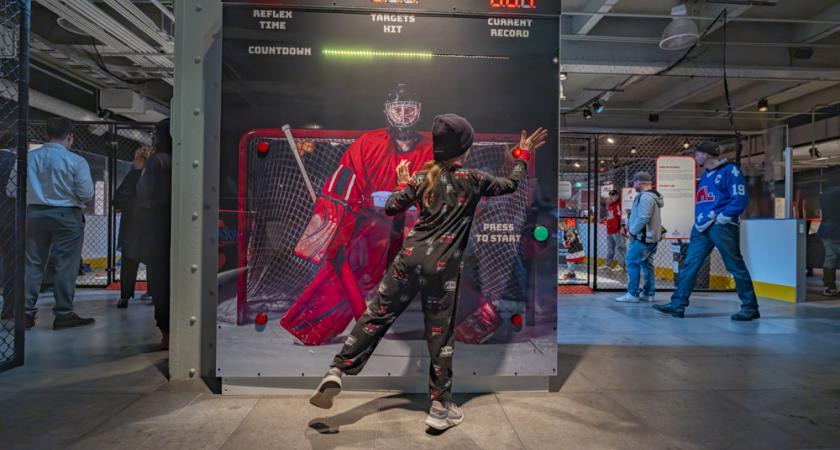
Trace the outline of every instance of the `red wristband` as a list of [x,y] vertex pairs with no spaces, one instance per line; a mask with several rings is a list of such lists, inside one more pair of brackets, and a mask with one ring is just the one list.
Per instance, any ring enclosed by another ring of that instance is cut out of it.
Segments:
[[407,184],[404,184],[398,183],[396,187],[396,190],[404,190],[407,186]]
[[513,157],[519,159],[527,161],[530,160],[531,153],[527,150],[522,149],[518,147],[516,147],[512,152]]

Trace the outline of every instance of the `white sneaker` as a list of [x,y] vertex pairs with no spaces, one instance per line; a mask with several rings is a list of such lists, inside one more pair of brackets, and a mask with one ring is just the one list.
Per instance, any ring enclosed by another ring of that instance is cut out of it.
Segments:
[[437,430],[442,431],[462,423],[464,419],[464,415],[460,408],[452,402],[448,402],[444,404],[438,401],[433,401],[429,414],[425,421],[426,425]]
[[624,269],[621,265],[617,265],[610,269],[614,272],[619,272],[624,270]]
[[309,400],[312,405],[324,409],[330,409],[333,405],[333,399],[341,392],[342,384],[341,377],[343,374],[339,369],[331,368],[326,374]]
[[642,294],[639,296],[639,300],[641,301],[648,302],[652,302],[654,301],[654,297],[653,296],[649,296]]
[[639,303],[641,297],[637,297],[632,295],[628,293],[623,294],[625,295],[615,298],[616,303],[617,302],[626,303]]

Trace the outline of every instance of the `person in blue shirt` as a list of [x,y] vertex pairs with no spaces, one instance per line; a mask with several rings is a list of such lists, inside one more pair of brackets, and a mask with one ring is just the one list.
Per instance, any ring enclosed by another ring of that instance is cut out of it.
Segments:
[[748,201],[747,188],[743,174],[737,164],[720,158],[720,150],[718,144],[707,141],[698,145],[695,149],[695,162],[705,170],[698,184],[696,194],[695,221],[685,261],[678,278],[677,286],[670,303],[653,305],[658,311],[680,318],[684,317],[685,308],[689,305],[689,298],[694,287],[700,267],[713,248],[717,248],[721,255],[726,268],[734,278],[738,295],[741,302],[741,310],[730,317],[734,321],[748,321],[760,318],[757,300],[751,278],[740,251],[739,216],[745,211]]
[[[34,326],[38,309],[36,305],[47,262],[51,260],[55,265],[54,288],[55,303],[53,329],[57,330],[92,324],[95,319],[79,317],[74,311],[75,282],[78,273],[83,241],[83,206],[94,198],[94,189],[90,169],[85,159],[69,150],[74,142],[74,126],[69,120],[62,118],[48,119],[46,126],[49,142],[28,152],[27,159],[27,193],[25,287],[26,308],[25,323],[27,329]],[[7,196],[16,189],[12,184],[17,178],[15,167],[7,185]]]

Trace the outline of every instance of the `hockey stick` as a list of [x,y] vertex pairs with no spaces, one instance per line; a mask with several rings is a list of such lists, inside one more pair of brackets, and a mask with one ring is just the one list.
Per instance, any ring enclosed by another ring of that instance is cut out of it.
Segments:
[[286,124],[282,126],[282,130],[284,133],[290,146],[292,153],[298,165],[304,181],[314,204],[318,200],[312,184],[298,151],[297,146],[291,132],[290,126]]

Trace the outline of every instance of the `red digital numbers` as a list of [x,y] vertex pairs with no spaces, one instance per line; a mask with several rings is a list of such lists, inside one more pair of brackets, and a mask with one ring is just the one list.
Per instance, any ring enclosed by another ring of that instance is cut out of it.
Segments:
[[490,4],[492,8],[522,9],[531,9],[535,8],[535,0],[490,0]]

